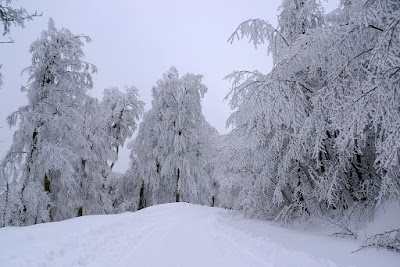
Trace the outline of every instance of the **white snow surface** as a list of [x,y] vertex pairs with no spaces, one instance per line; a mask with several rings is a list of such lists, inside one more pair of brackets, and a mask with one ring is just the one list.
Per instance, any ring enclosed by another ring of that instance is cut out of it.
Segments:
[[286,229],[277,227],[268,222],[246,218],[236,212],[184,203],[176,203],[155,206],[136,212],[130,212],[117,215],[109,215],[87,216],[59,222],[42,224],[26,227],[8,227],[0,229],[0,266],[180,266],[190,267],[201,266],[265,266],[272,267],[289,266],[302,267],[325,266],[329,267],[342,266],[400,266],[400,255],[386,250],[367,249],[354,253],[350,253],[358,248],[360,241],[330,237],[320,233]]

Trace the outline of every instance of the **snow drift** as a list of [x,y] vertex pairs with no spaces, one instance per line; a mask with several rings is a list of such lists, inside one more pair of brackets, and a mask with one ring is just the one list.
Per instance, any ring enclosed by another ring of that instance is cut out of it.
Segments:
[[359,247],[360,243],[352,240],[337,239],[314,233],[308,233],[271,226],[269,222],[247,219],[237,213],[217,208],[212,208],[183,203],[174,203],[155,206],[136,212],[117,215],[109,215],[87,216],[54,223],[48,223],[25,227],[7,227],[0,229],[0,262],[2,266],[207,266],[308,266],[398,266],[400,255],[382,250],[369,249],[354,253],[350,253]]

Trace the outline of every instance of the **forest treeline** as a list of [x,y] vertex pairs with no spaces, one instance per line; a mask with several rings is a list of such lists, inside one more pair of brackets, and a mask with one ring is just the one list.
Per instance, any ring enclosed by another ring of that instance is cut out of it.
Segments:
[[[234,130],[222,136],[204,119],[200,103],[207,90],[201,75],[187,74],[180,76],[176,68],[169,69],[152,89],[152,106],[146,113],[135,87],[105,89],[102,101],[91,97],[86,92],[93,87],[92,75],[96,70],[92,64],[84,61],[82,47],[89,37],[72,33],[66,29],[58,29],[50,19],[48,29],[31,45],[32,65],[24,70],[29,76],[29,84],[23,88],[29,101],[6,119],[11,126],[18,124],[12,146],[1,162],[0,193],[0,226],[28,225],[92,214],[104,214],[136,210],[156,204],[182,201],[243,211],[252,216],[289,223],[299,220],[320,219],[339,225],[349,234],[363,223],[369,220],[378,207],[388,201],[400,201],[400,98],[400,2],[396,0],[341,0],[338,8],[326,14],[317,0],[283,0],[279,11],[277,27],[261,19],[251,19],[240,24],[229,40],[233,42],[246,37],[256,46],[266,43],[273,60],[273,70],[265,74],[258,71],[237,71],[227,76],[233,86],[227,96],[232,112],[227,122]],[[139,135],[128,145],[132,152],[129,170],[124,175],[112,172],[119,150],[137,129]]]

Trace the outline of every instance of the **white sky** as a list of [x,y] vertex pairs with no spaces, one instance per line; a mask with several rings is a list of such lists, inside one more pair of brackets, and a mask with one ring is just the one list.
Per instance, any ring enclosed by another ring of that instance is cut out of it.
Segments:
[[[97,65],[98,73],[93,75],[95,87],[91,90],[90,95],[101,98],[103,89],[114,86],[134,85],[139,89],[140,97],[146,104],[146,110],[151,106],[151,88],[171,66],[176,66],[181,75],[188,73],[204,74],[204,82],[209,89],[203,102],[203,112],[210,123],[222,134],[227,133],[229,129],[225,129],[225,122],[230,113],[228,103],[222,100],[229,91],[230,83],[222,79],[234,70],[257,69],[266,73],[271,67],[271,60],[267,55],[265,45],[256,50],[245,40],[230,45],[227,40],[230,35],[242,21],[251,18],[262,18],[276,25],[276,16],[281,0],[200,0],[196,1],[180,0],[125,0],[115,1],[93,0],[71,0],[67,1],[45,0],[19,0],[13,4],[17,7],[22,6],[31,11],[43,12],[43,16],[27,23],[25,29],[13,28],[10,36],[15,40],[15,44],[0,44],[0,61],[4,84],[0,92],[0,159],[4,156],[12,141],[12,134],[15,129],[9,129],[4,118],[26,103],[26,97],[18,89],[27,83],[27,77],[19,75],[22,70],[30,65],[31,56],[29,52],[29,45],[40,36],[40,32],[46,29],[49,16],[53,18],[57,28],[67,28],[76,34],[82,33],[92,37],[92,42],[84,46],[85,60]],[[127,168],[129,161],[127,149],[122,151],[116,170],[123,171]],[[329,2],[328,8],[334,7],[338,0]]]

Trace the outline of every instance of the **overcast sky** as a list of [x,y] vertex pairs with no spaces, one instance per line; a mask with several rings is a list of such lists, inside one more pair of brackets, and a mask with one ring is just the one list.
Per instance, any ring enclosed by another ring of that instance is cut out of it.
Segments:
[[[260,46],[257,51],[245,40],[230,45],[226,40],[242,21],[251,18],[262,18],[276,25],[276,16],[281,0],[200,0],[196,1],[180,0],[124,0],[114,1],[92,0],[72,0],[66,1],[44,0],[18,0],[14,6],[22,6],[31,11],[43,12],[43,16],[27,23],[25,29],[13,28],[10,36],[15,40],[15,44],[0,44],[0,62],[3,66],[1,71],[4,77],[4,84],[0,92],[0,156],[2,158],[10,146],[14,129],[10,130],[5,121],[8,115],[26,103],[26,96],[20,92],[20,86],[27,84],[27,77],[20,75],[22,70],[30,65],[31,56],[29,52],[29,45],[40,36],[40,32],[46,29],[49,17],[54,19],[57,28],[67,28],[76,34],[82,33],[91,37],[92,42],[84,46],[85,59],[97,66],[98,72],[94,76],[94,87],[91,91],[90,95],[101,98],[103,89],[114,86],[134,85],[139,89],[140,97],[146,104],[146,110],[150,108],[152,87],[171,66],[176,66],[181,75],[191,73],[204,75],[204,82],[209,89],[203,102],[203,112],[210,123],[222,134],[226,133],[230,130],[225,128],[225,122],[230,112],[228,104],[222,100],[229,91],[230,83],[222,79],[234,70],[259,70],[266,73],[271,67],[271,60],[267,55],[265,46]],[[124,150],[116,167],[120,171],[124,171],[128,165],[128,151]],[[334,7],[338,0],[329,2],[328,8]]]

